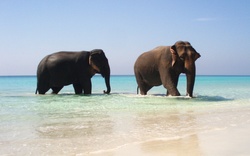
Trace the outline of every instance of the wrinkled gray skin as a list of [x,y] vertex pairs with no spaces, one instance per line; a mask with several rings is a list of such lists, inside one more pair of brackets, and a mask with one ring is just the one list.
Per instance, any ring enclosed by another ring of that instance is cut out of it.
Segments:
[[163,85],[167,90],[167,95],[175,96],[179,96],[180,94],[177,88],[178,81],[180,73],[185,73],[187,78],[187,96],[193,97],[193,90],[195,81],[196,71],[195,62],[200,56],[192,46],[189,42],[178,41],[172,46],[160,46],[150,51],[144,53],[139,56],[135,63],[134,67],[134,71],[136,78],[137,83],[140,90],[140,94],[146,95],[148,91],[154,86],[158,86],[163,84]]
[[74,89],[76,94],[91,94],[92,90],[92,85],[91,80],[92,76],[96,73],[100,73],[104,77],[107,89],[108,90],[103,92],[107,94],[111,92],[110,83],[110,69],[108,61],[104,53],[101,49],[96,49],[91,51],[71,52],[59,52],[49,55],[42,59],[38,66],[37,71],[37,89],[36,93],[45,94],[51,88],[53,94],[57,94],[64,86],[68,85],[73,84]]

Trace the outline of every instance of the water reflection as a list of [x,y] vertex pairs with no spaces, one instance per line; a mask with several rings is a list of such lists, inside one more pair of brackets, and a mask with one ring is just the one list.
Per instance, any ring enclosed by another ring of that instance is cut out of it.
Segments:
[[[186,155],[189,153],[184,153],[184,151],[187,152],[189,148],[196,150],[189,154],[196,155],[200,155],[201,153],[199,147],[199,140],[197,134],[200,130],[197,125],[196,121],[196,117],[193,111],[181,111],[177,109],[170,112],[155,112],[149,115],[144,113],[139,114],[140,118],[137,122],[138,126],[139,126],[143,129],[144,133],[149,133],[143,137],[146,138],[145,136],[149,136],[153,138],[147,138],[148,140],[153,139],[153,141],[149,141],[141,144],[141,149],[143,153],[151,154],[154,155],[168,153],[174,153],[175,155],[182,154]],[[149,116],[146,119],[145,116]]]
[[235,100],[231,98],[227,98],[220,96],[204,96],[201,95],[197,96],[196,100],[199,101],[210,102],[225,101],[231,101]]

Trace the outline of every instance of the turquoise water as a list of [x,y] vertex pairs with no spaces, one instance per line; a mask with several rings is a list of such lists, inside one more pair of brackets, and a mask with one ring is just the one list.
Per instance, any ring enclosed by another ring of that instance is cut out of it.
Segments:
[[136,90],[137,86],[134,76],[111,76],[111,95],[104,95],[102,90],[106,90],[105,86],[104,79],[99,76],[92,77],[92,90],[93,94],[89,96],[79,95],[74,95],[74,91],[72,86],[68,86],[62,89],[59,95],[52,95],[48,93],[45,95],[35,95],[36,85],[36,76],[2,76],[0,79],[0,152],[7,155],[34,155],[39,152],[42,155],[52,155],[56,154],[63,155],[82,155],[97,151],[113,149],[130,143],[139,142],[161,138],[167,139],[184,137],[191,134],[227,128],[231,126],[249,124],[250,108],[250,76],[197,76],[194,91],[195,98],[191,98],[185,97],[186,80],[185,76],[181,76],[179,82],[178,89],[182,95],[181,97],[165,97],[166,90],[162,86],[153,88],[149,91],[147,96],[136,95]]

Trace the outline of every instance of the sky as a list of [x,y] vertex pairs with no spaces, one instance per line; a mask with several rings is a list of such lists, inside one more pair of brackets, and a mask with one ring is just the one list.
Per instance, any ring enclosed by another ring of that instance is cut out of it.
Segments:
[[250,0],[212,0],[207,1],[195,0],[105,0],[0,0],[0,75],[36,75],[37,66],[42,58],[49,54],[59,51],[79,51],[84,50],[89,51],[93,49],[103,49],[109,61],[112,75],[127,75],[134,74],[133,67],[135,61],[140,54],[161,45],[171,45],[180,40],[189,41],[196,50],[202,55],[196,62],[197,75],[250,75],[250,50],[248,49],[250,45]]

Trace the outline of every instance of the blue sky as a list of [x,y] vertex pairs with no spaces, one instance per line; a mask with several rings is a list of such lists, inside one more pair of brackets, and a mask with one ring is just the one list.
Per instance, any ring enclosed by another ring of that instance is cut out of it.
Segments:
[[133,65],[138,56],[143,52],[150,50],[159,45],[171,45],[180,40],[189,41],[197,51],[201,54],[201,58],[197,60],[196,64],[197,68],[197,74],[204,75],[250,75],[250,52],[249,48],[250,42],[250,1],[246,0],[212,0],[206,1],[192,0],[175,0],[177,1],[160,0],[88,0],[0,0],[0,21],[0,75],[35,75],[38,64],[43,57],[51,53],[63,50],[70,51],[90,50],[100,48],[104,50],[109,60],[112,74],[133,74]]

